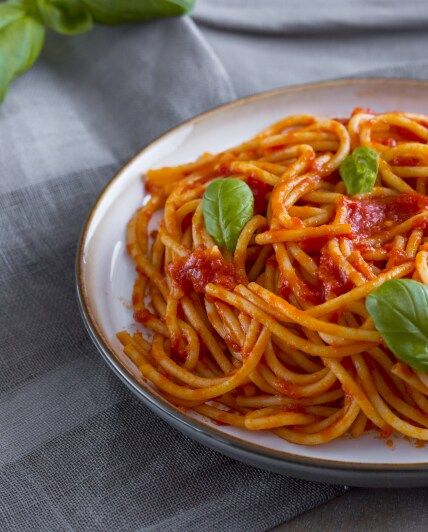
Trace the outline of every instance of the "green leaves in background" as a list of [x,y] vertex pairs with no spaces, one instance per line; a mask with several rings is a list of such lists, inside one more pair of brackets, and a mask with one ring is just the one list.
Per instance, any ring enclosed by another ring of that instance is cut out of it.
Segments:
[[91,29],[93,25],[91,13],[81,0],[36,0],[36,4],[41,17],[45,25],[59,33],[67,35],[74,35],[85,32]]
[[88,7],[93,17],[94,21],[104,24],[117,24],[127,22],[143,21],[148,19],[173,16],[180,16],[190,11],[194,4],[194,0],[83,0],[84,4]]
[[45,30],[43,25],[40,21],[28,14],[20,4],[8,3],[6,4],[0,4],[0,102],[4,98],[9,84],[15,77],[29,69],[37,58],[43,46],[45,35]]
[[59,33],[66,35],[74,35],[88,31],[92,28],[94,22],[105,24],[116,24],[142,21],[154,18],[184,15],[193,7],[194,0],[9,0],[5,2],[0,2],[0,102],[4,97],[10,83],[15,77],[29,69],[40,54],[45,38],[45,26]]
[[345,184],[348,194],[353,195],[371,192],[375,184],[378,172],[379,160],[379,153],[372,149],[367,147],[358,147],[353,151],[351,155],[347,156],[342,162],[339,169],[341,177]]
[[366,300],[366,307],[375,325],[376,329],[380,332],[388,347],[396,357],[417,370],[428,371],[428,286],[410,279],[393,279],[385,282],[368,296]]
[[235,250],[238,238],[244,226],[253,217],[254,197],[251,190],[245,182],[235,178],[225,178],[216,180],[210,183],[204,194],[202,206],[205,224],[207,230],[210,235],[216,242],[219,247],[226,247],[230,252]]

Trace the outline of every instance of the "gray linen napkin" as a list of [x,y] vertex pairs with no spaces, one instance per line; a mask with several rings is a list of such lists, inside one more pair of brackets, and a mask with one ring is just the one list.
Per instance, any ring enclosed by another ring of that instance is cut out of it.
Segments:
[[[236,462],[187,439],[155,416],[131,395],[102,362],[83,329],[75,299],[73,264],[77,239],[86,214],[97,193],[127,157],[165,129],[190,116],[243,93],[309,79],[307,62],[316,48],[309,50],[305,62],[293,72],[274,63],[284,55],[290,60],[298,44],[273,28],[274,36],[258,38],[236,23],[225,32],[220,17],[209,10],[220,2],[200,1],[195,16],[201,23],[202,32],[191,19],[167,20],[120,28],[97,28],[90,34],[70,39],[50,36],[42,58],[32,71],[15,82],[0,114],[0,529],[5,530],[265,530],[343,492],[345,488],[321,485],[267,473]],[[321,58],[323,77],[347,74],[353,66],[332,67],[325,54]],[[400,33],[401,46],[415,51],[413,59],[419,59],[413,40]],[[272,1],[262,2],[275,16],[287,5]],[[361,49],[357,71],[373,66]],[[403,74],[422,75],[428,71],[417,63]],[[231,1],[218,6],[229,19],[227,8],[242,4]],[[262,62],[264,73],[258,73],[263,52],[275,60]],[[393,50],[386,64],[394,64]],[[298,34],[299,43],[307,42]]]

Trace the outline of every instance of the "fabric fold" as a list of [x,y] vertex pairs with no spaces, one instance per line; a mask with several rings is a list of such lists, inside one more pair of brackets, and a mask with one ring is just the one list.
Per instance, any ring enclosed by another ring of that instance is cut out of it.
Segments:
[[405,10],[400,0],[355,0],[351,2],[339,0],[201,0],[196,5],[192,15],[198,24],[229,31],[250,32],[269,35],[273,34],[286,36],[311,35],[323,35],[345,33],[370,33],[382,31],[425,31],[428,23],[428,13],[424,0],[412,0],[406,4]]

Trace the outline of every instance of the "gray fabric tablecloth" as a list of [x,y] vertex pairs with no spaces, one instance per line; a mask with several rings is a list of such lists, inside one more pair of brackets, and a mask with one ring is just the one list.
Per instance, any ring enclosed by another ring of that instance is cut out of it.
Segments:
[[428,12],[424,2],[409,1],[401,14],[399,1],[311,1],[199,0],[193,18],[171,19],[117,28],[96,28],[89,34],[69,39],[50,34],[40,61],[31,71],[16,81],[0,110],[0,530],[112,530],[174,530],[259,531],[267,529],[344,492],[345,488],[328,486],[275,475],[248,467],[207,449],[177,433],[136,400],[106,368],[85,333],[76,305],[73,268],[77,240],[87,211],[104,184],[128,157],[158,134],[182,120],[218,104],[255,91],[306,81],[358,74],[369,69],[387,69],[385,74],[425,77],[428,71],[425,61]]

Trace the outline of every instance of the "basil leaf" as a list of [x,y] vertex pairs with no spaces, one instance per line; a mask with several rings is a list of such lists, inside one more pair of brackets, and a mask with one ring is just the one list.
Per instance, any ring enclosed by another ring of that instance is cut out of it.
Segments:
[[38,20],[27,14],[24,8],[21,4],[0,4],[0,101],[2,101],[7,91],[9,83],[17,76],[29,69],[37,58],[43,46],[45,35],[45,30],[42,24]]
[[207,188],[203,197],[203,201],[202,206],[206,229],[216,242],[219,247],[225,246],[229,251],[235,251],[237,240],[245,224],[252,218],[254,209],[254,198],[251,190],[246,183],[238,179],[232,178],[226,178],[211,182]]
[[41,17],[46,25],[59,33],[67,35],[73,35],[83,33],[91,29],[93,24],[92,21],[92,16],[88,9],[84,4],[82,0],[37,0],[37,6]]
[[408,279],[386,281],[366,298],[366,307],[377,329],[380,333],[388,347],[396,357],[417,370],[428,371],[428,286],[416,281]]
[[379,161],[379,153],[372,149],[367,147],[359,147],[354,150],[352,154],[346,157],[342,162],[339,169],[342,179],[345,183],[348,194],[352,195],[371,192],[375,183],[378,171]]
[[86,5],[89,9],[95,21],[104,24],[115,24],[129,22],[146,20],[159,17],[178,16],[187,13],[193,6],[195,0],[83,0]]
[[0,30],[20,18],[26,13],[22,6],[17,3],[0,3]]

